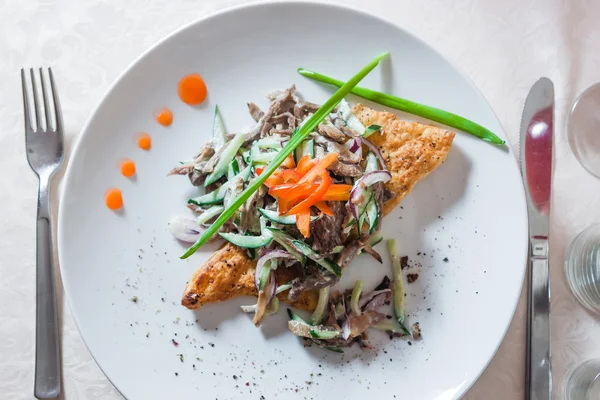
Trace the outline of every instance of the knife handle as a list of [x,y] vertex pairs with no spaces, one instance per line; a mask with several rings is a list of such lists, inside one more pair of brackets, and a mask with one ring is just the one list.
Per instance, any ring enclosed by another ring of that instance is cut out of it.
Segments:
[[548,238],[533,238],[529,258],[529,283],[527,341],[527,400],[551,400],[552,387],[550,337],[550,282],[548,256]]

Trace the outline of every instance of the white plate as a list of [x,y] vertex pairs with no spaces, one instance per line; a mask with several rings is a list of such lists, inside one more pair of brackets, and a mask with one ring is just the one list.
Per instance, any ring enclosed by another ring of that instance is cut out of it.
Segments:
[[[78,327],[95,359],[117,388],[129,399],[229,398],[358,398],[455,399],[465,392],[488,364],[509,326],[522,285],[526,252],[526,211],[520,176],[512,153],[459,132],[446,162],[417,187],[383,223],[384,236],[396,238],[403,252],[422,266],[418,282],[407,285],[409,322],[420,322],[424,340],[410,344],[374,332],[371,336],[375,349],[369,353],[354,349],[342,356],[315,348],[304,348],[299,340],[287,332],[285,311],[268,318],[261,330],[254,327],[249,316],[239,311],[240,304],[253,304],[253,299],[245,298],[190,311],[179,305],[182,290],[194,270],[210,255],[214,248],[205,248],[187,261],[178,259],[185,249],[166,231],[169,218],[186,212],[185,201],[194,190],[185,177],[166,177],[166,173],[181,159],[190,158],[210,134],[214,105],[219,103],[229,130],[238,130],[251,124],[245,102],[255,101],[265,106],[264,93],[294,84],[308,101],[323,102],[333,90],[298,76],[295,68],[302,66],[339,78],[348,78],[381,51],[390,51],[392,56],[364,80],[361,84],[462,114],[503,135],[501,127],[487,103],[468,80],[436,52],[406,32],[375,17],[344,8],[314,4],[290,3],[237,8],[208,17],[176,32],[151,49],[127,70],[103,99],[86,126],[68,168],[59,216],[59,252],[65,290]],[[207,102],[196,109],[179,102],[175,87],[183,74],[201,72],[210,90]],[[384,245],[379,247],[386,261],[380,266],[364,255],[355,260],[345,282],[361,276],[369,291],[390,269]],[[125,213],[113,213],[104,206],[104,191],[115,185],[123,190]],[[165,105],[174,110],[174,123],[169,129],[156,125],[151,114]],[[137,163],[137,179],[122,178],[116,164],[122,157],[131,157]],[[153,140],[153,150],[144,153],[134,145],[134,134],[149,131]]]

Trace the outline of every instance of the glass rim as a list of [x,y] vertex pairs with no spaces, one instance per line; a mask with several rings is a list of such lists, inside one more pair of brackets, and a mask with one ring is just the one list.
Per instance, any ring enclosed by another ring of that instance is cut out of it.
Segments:
[[586,163],[585,158],[578,150],[574,144],[575,140],[574,138],[576,134],[575,134],[571,128],[572,117],[575,110],[583,97],[593,90],[593,89],[600,88],[600,82],[596,82],[585,89],[580,93],[572,104],[568,112],[566,120],[566,124],[567,138],[571,151],[575,156],[580,165],[589,173],[596,178],[600,179],[600,164],[598,167],[598,171],[595,171]]

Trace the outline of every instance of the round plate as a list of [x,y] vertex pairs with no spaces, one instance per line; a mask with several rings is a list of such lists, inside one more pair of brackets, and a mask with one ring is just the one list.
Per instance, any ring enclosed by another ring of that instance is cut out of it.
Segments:
[[[191,311],[180,306],[180,297],[190,276],[216,248],[207,246],[185,262],[179,259],[185,248],[171,237],[166,224],[174,215],[186,213],[186,199],[196,192],[185,177],[166,177],[167,172],[181,160],[193,157],[201,144],[210,138],[214,106],[219,103],[228,131],[238,131],[252,124],[245,102],[254,101],[265,107],[265,93],[295,85],[306,100],[322,104],[334,90],[299,76],[295,71],[300,65],[341,79],[350,77],[376,55],[388,50],[392,55],[360,84],[461,114],[502,135],[502,129],[489,106],[470,81],[434,50],[403,30],[380,19],[346,8],[306,3],[285,3],[236,8],[205,18],[174,33],[147,52],[124,73],[101,102],[84,129],[68,168],[59,217],[59,253],[64,285],[75,320],[93,356],[114,385],[129,399],[204,398],[322,398],[332,393],[338,398],[382,398],[459,399],[487,366],[509,326],[522,285],[526,255],[526,211],[522,184],[514,157],[507,148],[500,148],[459,132],[445,163],[418,185],[395,212],[384,219],[383,235],[395,239],[421,277],[414,283],[406,285],[409,323],[419,322],[424,334],[422,341],[392,340],[378,331],[370,334],[374,349],[365,353],[356,347],[341,355],[313,347],[307,348],[287,330],[285,306],[258,330],[238,306],[255,303],[253,298],[241,298]],[[384,243],[378,246],[385,263],[381,264],[364,255],[356,258],[341,284],[350,286],[357,276],[365,281],[365,290],[371,290],[391,269]],[[177,98],[177,82],[184,74],[200,72],[208,84],[209,99],[198,108],[188,107]],[[104,192],[113,185],[122,189],[125,206],[123,212],[110,212],[104,205]],[[153,113],[165,105],[174,111],[174,123],[166,129],[154,122]],[[130,180],[120,175],[117,162],[126,156],[137,162],[137,177]],[[145,152],[136,147],[134,137],[141,131],[152,135],[153,149]]]

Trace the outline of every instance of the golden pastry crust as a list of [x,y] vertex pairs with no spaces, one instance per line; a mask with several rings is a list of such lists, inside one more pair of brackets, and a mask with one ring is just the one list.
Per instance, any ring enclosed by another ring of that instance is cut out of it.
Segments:
[[[426,176],[444,161],[450,149],[455,134],[450,131],[428,125],[400,120],[396,115],[388,112],[380,112],[358,104],[352,109],[364,126],[375,124],[382,126],[383,134],[374,133],[368,139],[378,147],[393,177],[384,186],[397,196],[384,204],[384,215],[390,213],[410,191],[418,181]],[[190,309],[194,309],[206,304],[230,299],[239,296],[258,296],[254,283],[256,262],[249,259],[246,251],[228,242],[194,273],[183,294],[182,305]],[[300,299],[290,304],[300,309],[313,311],[318,301],[318,292],[302,292]],[[292,270],[280,267],[276,272],[279,283],[288,282],[294,278]],[[286,291],[278,295],[280,300],[289,303]]]
[[453,141],[455,133],[444,129],[415,122],[403,121],[390,112],[382,112],[371,109],[361,104],[356,104],[353,108],[354,113],[364,126],[375,124],[382,127],[383,134],[375,133],[367,138],[379,149],[388,169],[392,175],[392,179],[385,184],[385,188],[396,194],[396,197],[384,203],[384,215],[389,214],[412,189],[417,182],[425,177],[445,160]]
[[[190,309],[195,309],[206,304],[226,300],[240,296],[257,296],[258,294],[255,288],[254,281],[256,262],[249,259],[246,250],[227,242],[223,247],[213,254],[211,258],[193,274],[183,294],[182,305]],[[303,292],[297,302],[290,303],[293,307],[309,311],[315,309],[318,299],[318,292]],[[292,270],[285,268],[280,268],[276,271],[278,282],[285,283],[294,278]],[[286,291],[277,295],[280,300],[289,303]]]

